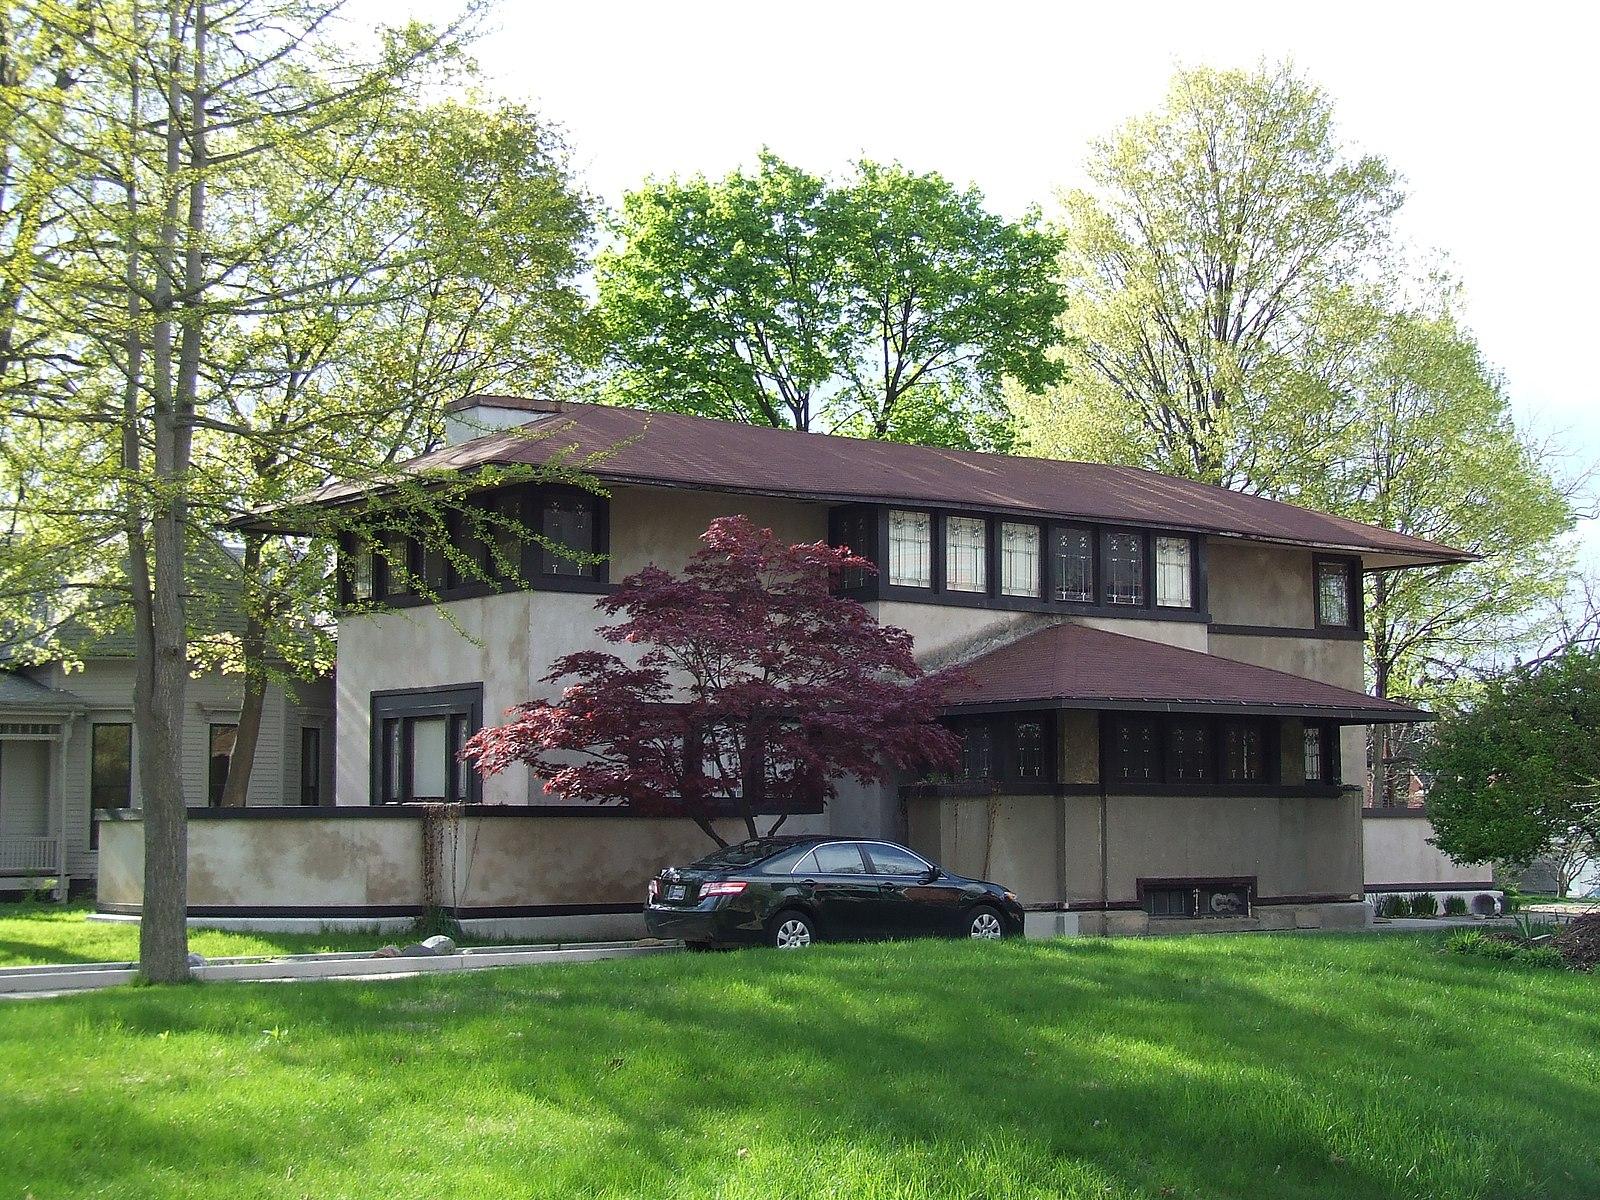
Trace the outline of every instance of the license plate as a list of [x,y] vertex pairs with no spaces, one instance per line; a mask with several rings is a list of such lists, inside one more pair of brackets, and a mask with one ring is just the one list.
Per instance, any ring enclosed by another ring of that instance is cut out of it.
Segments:
[[686,885],[678,884],[669,886],[667,890],[667,898],[670,900],[683,900],[686,895]]

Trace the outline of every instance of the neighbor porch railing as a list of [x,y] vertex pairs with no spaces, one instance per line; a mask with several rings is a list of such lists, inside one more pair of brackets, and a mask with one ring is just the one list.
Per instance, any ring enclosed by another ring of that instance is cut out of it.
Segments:
[[0,836],[0,874],[53,874],[58,868],[57,852],[58,838],[46,836],[8,836]]

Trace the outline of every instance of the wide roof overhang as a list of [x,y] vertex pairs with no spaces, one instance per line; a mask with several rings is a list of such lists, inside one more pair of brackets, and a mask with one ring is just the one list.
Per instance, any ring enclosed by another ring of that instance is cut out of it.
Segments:
[[1416,723],[1433,719],[1425,710],[1269,668],[1076,623],[1064,622],[1049,625],[960,664],[960,679],[947,695],[946,707],[952,714],[1061,708],[1176,713],[1298,717],[1362,724]]

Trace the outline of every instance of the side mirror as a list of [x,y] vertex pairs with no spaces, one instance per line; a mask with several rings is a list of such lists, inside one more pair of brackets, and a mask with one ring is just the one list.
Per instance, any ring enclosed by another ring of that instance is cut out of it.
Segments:
[[929,884],[933,882],[941,876],[942,872],[939,867],[930,865],[921,875],[920,880],[921,884]]

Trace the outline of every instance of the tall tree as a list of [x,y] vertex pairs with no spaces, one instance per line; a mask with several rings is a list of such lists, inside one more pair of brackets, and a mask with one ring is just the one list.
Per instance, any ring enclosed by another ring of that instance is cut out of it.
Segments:
[[[300,305],[304,294],[263,289],[248,268],[297,241],[302,227],[348,184],[342,172],[318,173],[301,150],[333,130],[360,137],[373,118],[453,56],[463,39],[460,24],[439,31],[415,25],[382,33],[368,52],[347,46],[334,0],[87,0],[74,6],[35,0],[7,10],[11,27],[30,30],[29,46],[69,45],[76,69],[70,88],[34,86],[7,155],[16,179],[27,179],[41,209],[37,237],[16,241],[12,328],[28,331],[30,356],[6,361],[0,482],[17,501],[14,528],[25,559],[71,582],[62,595],[125,591],[134,639],[134,714],[145,821],[145,886],[140,969],[154,981],[186,978],[186,828],[179,752],[189,654],[189,557],[205,529],[197,514],[213,502],[218,483],[196,458],[197,435],[250,433],[212,405],[207,389],[206,338],[220,320],[262,320]],[[7,570],[6,614],[23,636],[56,620],[36,574],[21,578]],[[302,179],[293,210],[269,215],[255,207],[252,179],[269,164],[298,164]],[[44,150],[30,137],[39,127],[53,130]]]
[[[627,619],[597,631],[605,641],[638,649],[630,661],[600,650],[575,653],[556,662],[544,682],[564,684],[559,701],[529,701],[505,725],[481,731],[468,742],[466,755],[488,774],[524,761],[550,791],[571,799],[627,803],[644,811],[687,816],[718,844],[727,844],[713,823],[717,815],[735,815],[752,838],[774,832],[792,811],[834,798],[837,778],[850,775],[865,783],[889,778],[893,771],[953,764],[957,740],[936,721],[946,678],[921,671],[905,630],[880,625],[860,602],[834,594],[840,571],[873,571],[868,561],[822,543],[786,545],[742,516],[715,519],[679,577],[649,565],[597,602],[598,609]],[[764,832],[756,820],[765,813],[776,817]]]
[[1325,398],[1309,351],[1308,319],[1318,297],[1358,275],[1400,201],[1394,174],[1380,158],[1352,155],[1337,141],[1330,98],[1285,66],[1248,71],[1190,70],[1176,75],[1161,109],[1131,121],[1092,150],[1086,172],[1094,187],[1065,195],[1066,248],[1062,260],[1070,302],[1061,326],[1066,382],[1041,393],[1022,380],[1010,390],[1026,443],[1042,453],[1135,465],[1245,490],[1282,494],[1293,489],[1302,464],[1326,459],[1325,423],[1314,419]]
[[[1472,564],[1375,573],[1367,583],[1368,668],[1374,694],[1428,705],[1457,700],[1488,660],[1530,633],[1529,616],[1561,596],[1571,570],[1570,556],[1560,538],[1574,520],[1567,489],[1554,477],[1547,453],[1517,433],[1503,385],[1452,311],[1451,292],[1436,286],[1419,300],[1408,301],[1379,293],[1340,295],[1320,307],[1315,326],[1337,368],[1329,372],[1340,429],[1338,457],[1302,482],[1301,494],[1331,511],[1480,555]],[[1373,732],[1374,779],[1384,800],[1403,795],[1420,734],[1415,730],[1381,726]]]
[[1015,223],[990,214],[977,190],[959,190],[940,176],[862,161],[850,179],[830,182],[763,152],[756,172],[651,183],[627,195],[615,230],[622,244],[598,260],[599,297],[610,344],[613,395],[621,402],[772,426],[967,447],[1009,445],[1009,429],[998,388],[1004,375],[1041,387],[1058,373],[1047,354],[1063,301],[1053,276],[1056,244],[1031,215]]

